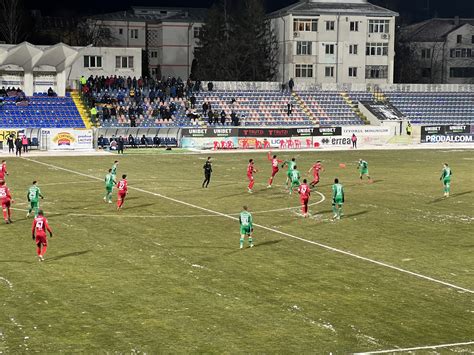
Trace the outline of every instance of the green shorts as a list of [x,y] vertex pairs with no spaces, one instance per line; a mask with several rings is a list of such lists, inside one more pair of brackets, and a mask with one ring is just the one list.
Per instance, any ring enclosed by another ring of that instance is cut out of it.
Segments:
[[106,191],[110,193],[111,192],[113,191],[113,185],[109,186],[106,186]]
[[369,175],[369,173],[368,169],[362,169],[360,172],[361,175]]
[[249,226],[241,226],[240,229],[240,234],[243,235],[247,235],[247,236],[251,235],[251,227]]
[[300,181],[298,180],[294,180],[296,181],[292,181],[291,184],[292,187],[299,187],[300,185]]
[[446,185],[450,185],[451,181],[451,178],[450,177],[448,178],[443,179],[443,184]]
[[333,199],[333,204],[338,205],[343,205],[344,201],[343,203],[343,198],[341,197],[337,197]]
[[287,171],[287,177],[290,181],[291,179],[291,171]]
[[39,201],[30,201],[30,207],[33,209],[39,208]]

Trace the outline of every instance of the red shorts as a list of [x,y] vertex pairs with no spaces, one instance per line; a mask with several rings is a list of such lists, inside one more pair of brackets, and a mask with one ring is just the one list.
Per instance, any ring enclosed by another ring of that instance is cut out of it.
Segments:
[[274,168],[273,166],[272,171],[272,177],[273,177],[279,172],[279,168]]
[[308,204],[309,200],[309,197],[300,197],[301,204],[304,205]]
[[247,178],[251,181],[254,179],[253,175],[247,174]]
[[46,235],[36,235],[36,240],[35,238],[36,244],[37,244],[41,243],[42,245],[47,246],[47,239]]
[[319,175],[314,175],[313,178],[314,183],[315,182],[319,182],[320,179]]
[[127,193],[125,192],[118,192],[118,197],[121,199],[125,199]]
[[11,204],[11,200],[2,200],[1,205],[2,205],[2,209],[10,208]]

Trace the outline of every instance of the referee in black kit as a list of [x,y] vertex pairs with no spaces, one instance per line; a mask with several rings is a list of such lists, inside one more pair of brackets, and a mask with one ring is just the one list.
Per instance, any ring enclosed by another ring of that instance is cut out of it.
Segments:
[[203,184],[202,183],[202,188],[207,188],[209,184],[211,179],[212,169],[211,157],[208,157],[203,167],[204,171],[205,178]]

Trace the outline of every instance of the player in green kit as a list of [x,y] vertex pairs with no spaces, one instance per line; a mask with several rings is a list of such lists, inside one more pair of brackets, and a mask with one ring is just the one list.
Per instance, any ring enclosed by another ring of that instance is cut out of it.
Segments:
[[112,195],[113,187],[115,186],[116,182],[115,177],[112,173],[113,169],[109,169],[108,173],[105,178],[105,182],[106,194],[104,197],[104,201],[108,202],[110,205],[112,202]]
[[240,226],[240,249],[243,249],[244,241],[246,236],[248,237],[249,247],[251,248],[254,246],[253,241],[252,235],[253,231],[253,220],[252,215],[248,212],[248,208],[247,206],[243,206],[243,210],[240,214],[239,218]]
[[119,162],[118,161],[114,161],[114,163],[112,167],[110,172],[113,176],[113,179],[116,180],[117,169],[118,167]]
[[298,188],[300,185],[300,180],[301,176],[299,170],[298,172],[297,167],[298,166],[294,165],[293,169],[290,174],[290,176],[291,184],[289,194],[291,195],[294,189],[294,188]]
[[343,185],[339,183],[339,179],[337,178],[336,178],[333,185],[332,186],[333,198],[332,207],[334,214],[334,219],[338,219],[339,220],[343,214],[342,209],[344,201],[344,190]]
[[44,198],[42,194],[41,193],[40,189],[37,185],[37,181],[33,181],[32,186],[28,189],[27,196],[28,202],[30,203],[30,207],[26,216],[28,218],[33,210],[35,213],[35,219],[38,215],[39,207],[39,198],[43,199]]
[[358,169],[360,173],[360,180],[362,180],[364,175],[366,175],[370,183],[372,180],[369,174],[368,167],[368,163],[364,160],[360,159],[358,165]]
[[452,171],[450,167],[449,167],[447,163],[444,163],[443,169],[442,172],[440,179],[441,180],[443,181],[444,189],[444,197],[449,197],[450,193],[451,181]]
[[293,158],[289,161],[284,161],[283,165],[282,163],[282,167],[283,169],[286,165],[288,168],[287,173],[286,186],[288,189],[289,184],[291,181],[291,173],[294,169],[296,165],[296,158]]

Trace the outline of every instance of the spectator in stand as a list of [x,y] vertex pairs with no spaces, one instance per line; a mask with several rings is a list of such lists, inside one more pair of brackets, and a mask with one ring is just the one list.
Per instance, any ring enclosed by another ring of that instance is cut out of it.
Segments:
[[232,111],[231,116],[231,121],[233,126],[238,126],[239,124],[239,118],[235,112],[236,111]]
[[153,139],[153,143],[155,147],[159,147],[161,143],[161,139],[156,135],[155,136]]
[[94,126],[96,124],[97,120],[97,112],[98,112],[95,106],[93,106],[90,111],[91,118],[91,122]]
[[290,116],[292,115],[293,105],[291,101],[289,101],[287,105],[287,115]]
[[208,91],[211,91],[209,92],[213,91],[214,86],[213,82],[209,81],[207,87],[208,87]]
[[202,109],[203,115],[207,115],[208,110],[210,109],[208,104],[205,100],[202,106]]
[[148,147],[148,143],[145,135],[144,134],[141,138],[140,142],[141,146],[143,146]]
[[136,127],[136,118],[133,114],[131,117],[130,115],[130,127]]
[[49,97],[55,97],[57,96],[53,89],[50,86],[47,91],[48,98]]
[[7,95],[7,91],[4,86],[0,89],[0,97],[6,97]]
[[191,109],[195,109],[196,102],[196,98],[194,94],[192,94],[191,98],[190,96]]
[[137,145],[136,145],[134,137],[131,135],[133,134],[129,134],[128,139],[128,144],[133,148],[137,148]]
[[208,113],[208,121],[209,125],[212,125],[214,122],[214,114],[212,110],[209,110]]
[[23,150],[23,153],[28,153],[28,148],[29,144],[27,136],[24,134],[22,137],[21,141]]
[[98,146],[102,149],[104,149],[105,144],[105,140],[103,136],[104,135],[100,135],[98,139]]
[[293,92],[294,85],[294,81],[293,78],[290,78],[289,82],[288,83],[288,87],[291,93],[292,92]]
[[222,109],[220,116],[220,121],[222,125],[225,125],[226,121],[226,112],[223,110]]

